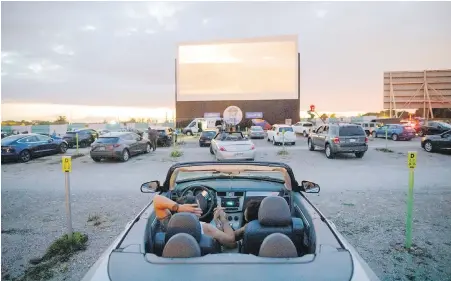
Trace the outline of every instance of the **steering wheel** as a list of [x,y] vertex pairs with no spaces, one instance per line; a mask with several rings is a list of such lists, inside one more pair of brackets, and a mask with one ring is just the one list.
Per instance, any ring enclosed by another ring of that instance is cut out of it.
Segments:
[[203,219],[210,215],[213,211],[214,206],[216,202],[216,196],[215,192],[213,192],[212,188],[208,186],[200,184],[192,184],[194,185],[187,186],[183,191],[180,197],[186,196],[189,192],[190,193],[194,194],[196,191],[200,190],[203,192],[198,192],[195,196],[198,203],[198,207],[201,209],[203,214],[199,217],[199,220]]

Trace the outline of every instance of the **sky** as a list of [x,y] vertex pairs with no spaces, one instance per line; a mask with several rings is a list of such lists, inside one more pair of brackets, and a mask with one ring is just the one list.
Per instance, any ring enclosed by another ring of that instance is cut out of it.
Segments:
[[438,69],[451,69],[451,2],[1,2],[1,85],[2,119],[29,119],[52,118],[63,113],[79,120],[109,116],[162,115],[174,108],[174,60],[179,42],[220,40],[297,34],[301,63],[301,109],[314,104],[319,112],[362,112],[382,110],[383,71]]

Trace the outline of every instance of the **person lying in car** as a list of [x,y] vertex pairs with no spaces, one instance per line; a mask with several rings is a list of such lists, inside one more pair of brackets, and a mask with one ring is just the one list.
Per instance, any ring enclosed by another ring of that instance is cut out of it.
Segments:
[[[168,223],[173,213],[187,212],[192,213],[200,217],[202,214],[202,210],[197,206],[195,196],[189,195],[179,198],[176,202],[164,196],[159,195],[155,195],[153,202],[156,215],[162,227],[162,231],[166,231]],[[202,233],[216,239],[220,244],[229,248],[235,248],[237,239],[241,240],[244,233],[246,225],[235,231],[232,228],[229,224],[226,214],[222,207],[217,207],[214,212],[213,220],[215,225],[203,222],[201,221]],[[244,214],[247,222],[258,218],[258,210],[260,205],[260,201],[249,201],[245,210]]]

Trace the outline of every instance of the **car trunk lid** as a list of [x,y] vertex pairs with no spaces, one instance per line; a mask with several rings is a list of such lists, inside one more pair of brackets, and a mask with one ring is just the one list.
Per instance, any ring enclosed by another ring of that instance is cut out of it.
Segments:
[[254,145],[247,141],[234,141],[230,142],[221,142],[219,145],[220,149],[221,147],[225,149],[225,151],[234,152],[239,152],[248,151],[254,149],[255,149]]

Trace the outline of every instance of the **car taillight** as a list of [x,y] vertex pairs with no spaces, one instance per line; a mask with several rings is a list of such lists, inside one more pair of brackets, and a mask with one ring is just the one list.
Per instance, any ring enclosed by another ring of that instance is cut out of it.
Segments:
[[220,151],[226,151],[226,149],[224,147],[220,147]]
[[338,137],[334,137],[336,138],[333,138],[333,143],[337,144],[340,143],[340,139]]
[[251,150],[254,150],[255,149],[255,145],[252,145],[251,148]]
[[368,143],[368,137],[365,137],[365,143]]
[[116,144],[112,145],[108,145],[107,148],[107,149],[111,149],[116,148],[120,146],[120,144]]

